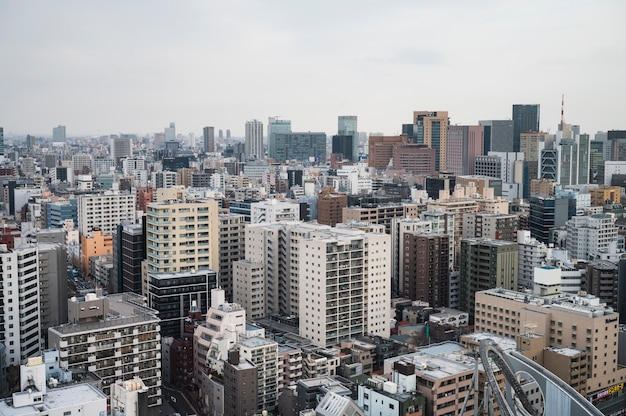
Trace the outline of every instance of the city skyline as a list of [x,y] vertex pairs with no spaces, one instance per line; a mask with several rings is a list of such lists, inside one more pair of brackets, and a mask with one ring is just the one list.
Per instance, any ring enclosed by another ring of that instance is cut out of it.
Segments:
[[487,1],[446,3],[404,2],[291,3],[278,1],[221,3],[193,2],[179,3],[147,2],[89,4],[5,1],[0,4],[0,53],[5,63],[0,69],[0,87],[4,94],[0,107],[0,121],[6,136],[31,134],[48,137],[56,125],[67,125],[67,136],[160,132],[171,120],[177,123],[177,133],[199,135],[205,125],[231,129],[234,137],[244,137],[245,121],[279,115],[305,131],[336,133],[337,115],[357,115],[360,131],[399,135],[403,124],[410,122],[413,110],[449,111],[452,125],[477,125],[479,120],[510,119],[512,104],[541,104],[541,130],[555,132],[560,119],[561,95],[565,93],[565,121],[581,125],[581,133],[622,128],[619,99],[626,91],[626,84],[617,82],[626,63],[623,47],[626,32],[620,30],[620,18],[626,11],[626,5],[615,0],[595,4],[561,1],[548,3],[502,4]]

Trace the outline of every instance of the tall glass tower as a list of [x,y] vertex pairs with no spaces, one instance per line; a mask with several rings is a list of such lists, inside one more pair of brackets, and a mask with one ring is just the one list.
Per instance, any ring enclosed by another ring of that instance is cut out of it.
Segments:
[[540,104],[517,104],[512,106],[513,130],[513,148],[511,151],[516,152],[520,152],[520,141],[521,133],[534,132],[539,132],[540,118]]
[[354,162],[358,161],[358,148],[359,144],[358,141],[357,120],[357,116],[338,116],[338,136],[352,136],[352,154],[343,156],[347,158]]

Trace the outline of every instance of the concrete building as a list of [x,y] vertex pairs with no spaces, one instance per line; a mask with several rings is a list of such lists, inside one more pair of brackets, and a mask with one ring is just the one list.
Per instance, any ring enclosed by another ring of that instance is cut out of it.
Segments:
[[267,286],[265,279],[265,267],[263,263],[243,259],[233,262],[233,288],[234,286],[233,297],[234,301],[242,306],[246,311],[246,315],[251,319],[258,319],[266,317],[268,313],[266,302],[267,294],[266,290]]
[[360,222],[360,223],[367,222],[377,224],[384,225],[387,233],[391,233],[391,223],[394,218],[418,218],[423,207],[416,204],[400,203],[402,204],[391,203],[386,204],[374,204],[365,207],[353,206],[349,206],[343,209],[342,214],[342,218],[344,223],[351,221]]
[[461,126],[455,125],[448,127],[447,137],[446,162],[446,170],[457,175],[475,175],[475,159],[479,156],[483,155],[484,147],[484,126]]
[[129,221],[122,221],[118,226],[116,232],[113,236],[113,252],[116,259],[118,260],[114,268],[113,277],[114,282],[117,292],[130,292],[142,294],[142,276],[141,265],[146,256],[145,234],[143,224],[135,224]]
[[431,175],[435,174],[435,151],[427,146],[418,144],[403,144],[394,146],[392,150],[393,166],[395,170],[402,170],[414,175]]
[[233,283],[233,262],[244,258],[245,250],[244,215],[235,214],[228,214],[220,213],[218,216],[220,239],[219,240],[219,286],[226,292],[226,299],[233,300],[233,292],[234,288]]
[[41,330],[47,345],[48,328],[62,324],[66,322],[68,317],[67,304],[68,293],[67,274],[67,249],[63,244],[57,243],[46,243],[38,242],[38,260],[40,288],[39,286],[40,302]]
[[448,111],[413,111],[413,124],[417,126],[417,143],[426,145],[435,150],[435,170],[439,172],[447,171],[446,163],[447,159],[446,153],[447,149],[447,137],[449,122]]
[[115,162],[115,166],[121,167],[120,163],[122,159],[131,158],[133,154],[132,139],[126,135],[123,135],[120,137],[115,136],[111,138],[111,159]]
[[338,223],[342,222],[342,211],[347,205],[347,194],[335,192],[332,188],[326,188],[320,192],[318,196],[318,223],[331,226],[334,226]]
[[[23,362],[28,358],[38,354],[42,350],[40,282],[39,252],[36,245],[21,245],[12,249],[8,249],[4,246],[0,246],[0,260],[2,267],[0,274],[3,306],[1,310],[0,341],[6,348],[5,352],[6,364],[16,366]],[[47,302],[43,301],[45,307]]]
[[203,127],[203,149],[205,153],[211,153],[215,152],[215,136],[214,127]]
[[621,187],[617,186],[611,186],[601,185],[596,188],[588,189],[591,196],[591,206],[603,206],[608,200],[616,204],[621,203],[621,196],[622,192]]
[[297,221],[300,219],[300,204],[296,202],[273,199],[269,199],[263,201],[255,202],[250,205],[251,212],[250,213],[251,218],[250,221],[251,224],[284,222]]
[[519,230],[517,233],[518,253],[518,285],[520,288],[533,289],[534,271],[535,267],[539,267],[546,262],[546,258],[548,254],[548,248],[546,244],[535,239],[530,236],[530,231],[524,230]]
[[369,152],[368,153],[368,166],[376,168],[378,170],[384,170],[389,166],[393,166],[392,162],[394,147],[408,144],[408,136],[404,135],[398,136],[370,136],[368,143]]
[[135,294],[126,293],[102,297],[95,294],[88,294],[83,298],[71,298],[68,302],[69,323],[48,329],[49,343],[60,350],[60,365],[76,374],[83,374],[87,372],[93,372],[101,378],[103,391],[109,396],[112,384],[119,380],[131,380],[137,376],[141,378],[148,389],[148,406],[152,407],[161,405],[161,363],[160,326],[156,311],[146,307],[144,298]]
[[166,170],[164,171],[151,172],[151,182],[150,182],[154,189],[169,188],[176,186],[178,177],[176,172]]
[[99,229],[105,234],[112,234],[123,219],[134,223],[136,220],[136,194],[118,191],[108,191],[102,194],[92,195],[81,195],[78,199],[78,227],[81,235],[86,235],[95,229]]
[[[476,311],[475,330],[492,333],[514,339],[520,335],[527,333],[529,327],[540,344],[539,351],[546,347],[569,348],[587,351],[587,377],[586,390],[583,395],[594,402],[598,399],[598,394],[607,389],[620,385],[626,381],[626,368],[617,365],[618,314],[611,309],[601,305],[598,298],[590,295],[580,296],[560,294],[542,297],[503,289],[492,289],[476,293]],[[617,396],[618,390],[609,396]]]
[[392,375],[393,382],[383,377],[379,376],[368,379],[366,384],[359,385],[358,398],[358,404],[363,409],[366,416],[381,415],[396,416],[421,416],[425,414],[426,410],[426,398],[416,392],[417,383],[416,378],[415,365],[411,363],[400,361],[394,362],[394,371]]
[[112,415],[119,416],[123,415],[132,416],[148,416],[148,398],[149,390],[140,378],[137,377],[131,380],[118,380],[111,386],[110,405]]
[[267,130],[268,154],[269,158],[276,159],[276,137],[275,137],[277,133],[291,133],[291,120],[282,120],[278,117],[269,117]]
[[520,135],[520,152],[524,153],[524,159],[528,164],[528,175],[530,180],[539,178],[539,161],[541,156],[541,152],[545,147],[545,142],[547,133],[539,132],[522,132]]
[[561,227],[565,225],[567,220],[575,213],[575,203],[570,203],[570,198],[558,198],[546,196],[533,196],[530,200],[529,226],[532,237],[546,244],[550,242],[550,231],[555,228]]
[[518,216],[514,214],[499,214],[479,212],[477,213],[466,213],[463,217],[463,227],[462,238],[487,238],[496,240],[517,241]]
[[514,135],[513,120],[484,120],[479,121],[479,125],[483,126],[484,132],[484,149],[483,154],[487,154],[488,151],[513,151],[513,137]]
[[469,313],[470,317],[470,325],[474,320],[474,312],[475,294],[480,291],[495,288],[514,290],[518,289],[518,246],[516,242],[485,239],[464,239],[461,243],[461,253],[460,272],[461,290],[460,309]]
[[80,268],[84,276],[92,278],[90,266],[90,259],[96,257],[110,255],[113,253],[113,237],[109,234],[105,234],[100,230],[96,229],[81,236],[81,257]]
[[450,236],[446,234],[424,233],[405,233],[403,241],[402,261],[401,266],[402,273],[401,282],[401,293],[403,297],[426,302],[432,307],[449,306],[450,278],[449,258],[450,248]]
[[76,384],[58,387],[48,386],[48,380],[46,372],[46,364],[40,355],[29,359],[20,368],[20,388],[18,392],[13,393],[11,397],[0,401],[0,415],[7,416],[34,416],[44,414],[51,416],[66,416],[72,414],[78,414],[86,416],[101,416],[107,413],[107,396],[97,388],[88,383]]
[[53,127],[53,132],[52,136],[53,142],[65,142],[66,140],[66,126],[58,125],[57,127]]
[[275,138],[273,151],[276,160],[283,162],[290,160],[301,162],[307,162],[326,163],[327,153],[327,138],[326,133],[320,132],[292,132],[288,133],[274,133]]
[[261,121],[257,120],[251,120],[246,122],[245,127],[245,154],[247,159],[255,160],[261,160],[265,159],[265,154],[263,136],[263,125]]
[[258,401],[257,399],[259,392],[258,386],[259,382],[257,366],[247,359],[241,359],[240,354],[238,350],[231,350],[229,354],[228,359],[224,364],[224,416],[252,415],[257,413],[258,407]]
[[615,263],[608,261],[595,261],[587,264],[587,272],[584,281],[584,291],[599,298],[601,303],[605,303],[609,307],[618,310],[618,299],[619,279],[618,267]]
[[[391,269],[389,258],[391,251],[390,236],[380,233],[364,233],[359,231],[345,230],[338,232],[322,230],[298,241],[299,262],[298,267],[299,285],[298,289],[299,307],[300,336],[310,339],[315,345],[324,346],[334,345],[345,339],[368,333],[385,337],[389,336],[389,308]],[[324,304],[315,304],[316,300],[324,300]],[[322,282],[316,281],[322,277]]]
[[71,165],[74,175],[87,174],[91,173],[93,170],[93,157],[88,154],[76,154],[72,156],[72,161]]
[[259,337],[241,339],[238,343],[240,358],[246,359],[256,367],[258,376],[257,379],[258,390],[257,401],[257,413],[266,410],[271,411],[276,407],[278,396],[278,344],[274,341]]
[[605,213],[588,216],[575,216],[566,222],[567,234],[566,247],[572,259],[593,260],[600,259],[603,254],[615,253],[617,249],[618,228],[615,224],[614,215]]
[[219,270],[219,238],[218,203],[214,200],[198,200],[191,202],[166,201],[149,204],[146,216],[146,234],[147,252],[146,269],[151,272],[168,273],[186,272],[194,270]]

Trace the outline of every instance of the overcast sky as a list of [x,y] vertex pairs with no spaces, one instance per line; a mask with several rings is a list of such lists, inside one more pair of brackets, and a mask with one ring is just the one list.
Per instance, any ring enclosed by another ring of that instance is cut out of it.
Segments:
[[293,131],[323,131],[336,135],[338,115],[358,115],[359,131],[399,134],[402,124],[411,122],[413,110],[448,110],[453,124],[476,124],[481,119],[511,119],[511,104],[541,104],[541,129],[555,131],[560,118],[561,94],[565,94],[565,122],[580,124],[582,132],[626,128],[626,2],[622,0],[580,1],[420,1],[339,1],[238,1],[118,0],[98,1],[0,0],[0,124],[7,134],[31,134],[51,136],[52,126],[67,125],[67,135],[157,132],[174,120],[178,133],[199,135],[204,125],[231,130],[234,136],[242,136],[246,119],[261,119],[266,126],[268,115],[292,120]]

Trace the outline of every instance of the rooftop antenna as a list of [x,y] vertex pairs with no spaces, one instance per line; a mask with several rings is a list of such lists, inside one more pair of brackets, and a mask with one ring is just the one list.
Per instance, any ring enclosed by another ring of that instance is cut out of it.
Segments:
[[564,94],[562,94],[562,98],[561,115],[561,126],[565,125],[564,124]]

